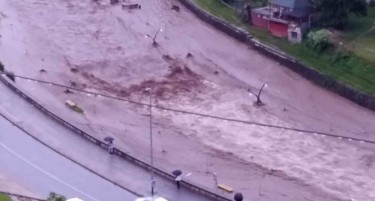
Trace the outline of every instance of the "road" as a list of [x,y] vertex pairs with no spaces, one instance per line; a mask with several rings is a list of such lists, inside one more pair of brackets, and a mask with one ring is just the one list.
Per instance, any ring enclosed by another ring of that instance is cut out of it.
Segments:
[[[64,158],[60,155],[45,147],[41,143],[37,142],[8,123],[7,124],[2,117],[0,127],[8,132],[0,132],[1,151],[0,156],[0,171],[6,174],[9,178],[13,178],[35,193],[42,196],[47,195],[51,190],[65,195],[82,197],[88,200],[110,200],[114,201],[119,200],[131,200],[136,197],[117,187]],[[114,156],[110,157],[106,151],[87,141],[49,118],[1,83],[0,84],[0,90],[2,94],[0,97],[0,112],[10,118],[40,140],[49,145],[59,152],[70,157],[84,166],[129,189],[143,195],[150,195],[150,173],[147,171],[129,162]],[[177,190],[173,183],[160,177],[156,176],[156,194],[166,198],[171,201],[208,201],[212,200],[185,189]]]
[[1,132],[0,137],[0,172],[22,184],[43,198],[47,196],[49,192],[53,191],[71,197],[79,197],[89,201],[110,200],[114,201],[133,200],[136,196],[91,173],[62,156],[52,151],[21,131],[3,118],[0,121]]

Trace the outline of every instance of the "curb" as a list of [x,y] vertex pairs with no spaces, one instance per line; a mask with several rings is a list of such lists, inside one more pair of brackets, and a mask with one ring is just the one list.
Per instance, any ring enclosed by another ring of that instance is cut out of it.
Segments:
[[355,89],[342,83],[303,64],[289,55],[287,55],[258,41],[254,38],[248,32],[238,28],[207,12],[194,3],[193,0],[177,0],[200,19],[208,24],[232,37],[237,40],[246,44],[266,56],[277,61],[308,80],[337,94],[365,108],[375,111],[375,97]]

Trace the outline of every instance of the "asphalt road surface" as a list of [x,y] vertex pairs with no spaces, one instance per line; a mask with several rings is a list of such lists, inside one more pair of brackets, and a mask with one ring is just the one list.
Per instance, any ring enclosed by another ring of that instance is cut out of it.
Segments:
[[[97,176],[46,147],[0,117],[0,173],[26,188],[39,197],[44,198],[52,191],[71,197],[79,197],[87,201],[95,200],[104,201],[115,201],[119,200],[126,201],[135,200],[136,196]],[[0,82],[0,111],[18,124],[40,140],[62,153],[68,156],[109,179],[131,190],[144,195],[150,195],[150,172],[116,156],[110,157],[106,151],[80,137],[56,122],[52,120],[8,88]],[[177,190],[175,184],[165,179],[155,175],[157,196],[165,197],[170,201],[213,201],[208,198],[184,188]]]
[[67,159],[49,149],[22,132],[7,121],[1,117],[0,122],[1,133],[0,134],[0,172],[17,182],[24,185],[34,193],[38,194],[42,198],[47,197],[48,193],[53,191],[70,197],[78,197],[88,201],[103,201],[107,200],[116,201],[120,201],[135,200],[136,196],[120,188],[105,180],[86,170]]

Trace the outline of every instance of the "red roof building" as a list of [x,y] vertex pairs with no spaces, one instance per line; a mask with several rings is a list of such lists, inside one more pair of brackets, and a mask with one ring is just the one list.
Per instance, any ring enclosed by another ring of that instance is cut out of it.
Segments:
[[261,28],[266,29],[272,34],[279,37],[288,37],[290,41],[296,42],[300,42],[302,39],[302,35],[310,26],[310,17],[311,11],[310,6],[308,0],[270,0],[268,6],[259,8],[251,9],[250,13],[251,17],[251,21],[253,25]]

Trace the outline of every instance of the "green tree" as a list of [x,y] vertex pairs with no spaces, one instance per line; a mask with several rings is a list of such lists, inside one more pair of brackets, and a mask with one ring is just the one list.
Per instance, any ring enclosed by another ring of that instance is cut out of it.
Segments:
[[350,12],[356,15],[363,16],[367,16],[368,14],[368,4],[366,0],[349,0],[350,8]]
[[47,201],[66,201],[66,200],[65,196],[60,195],[53,192],[49,193],[49,195],[47,199]]
[[310,0],[311,5],[319,14],[319,22],[321,26],[326,27],[331,27],[339,29],[344,29],[348,23],[350,13],[357,15],[367,15],[367,5],[366,0]]

